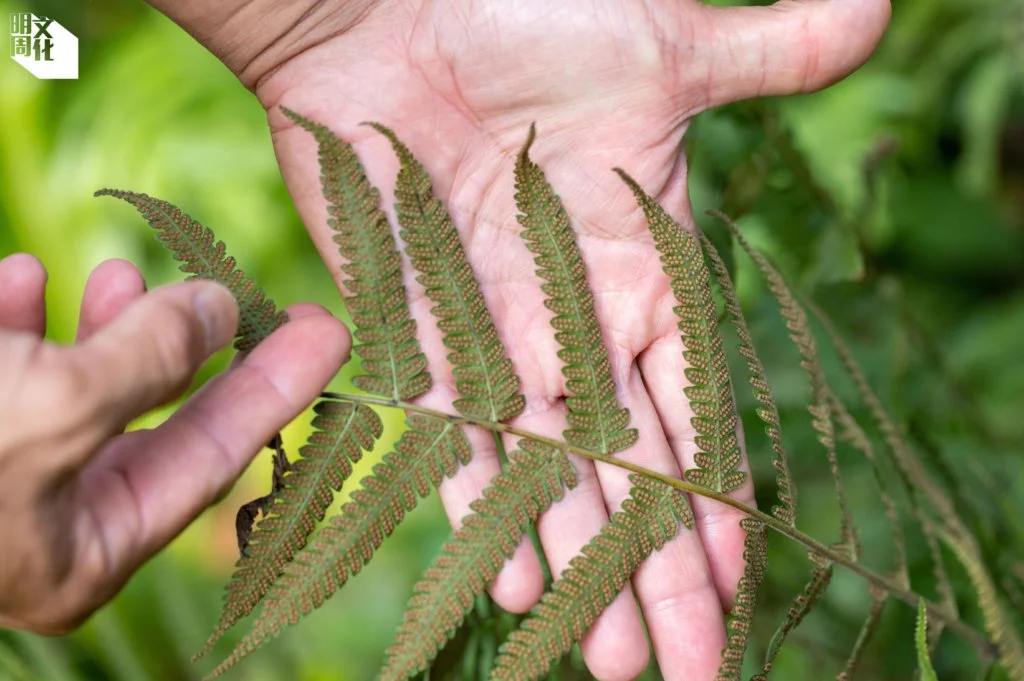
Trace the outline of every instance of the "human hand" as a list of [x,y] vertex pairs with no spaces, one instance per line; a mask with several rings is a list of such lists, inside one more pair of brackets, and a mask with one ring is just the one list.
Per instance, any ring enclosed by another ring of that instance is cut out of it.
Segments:
[[[770,7],[715,8],[690,0],[477,2],[397,0],[275,4],[261,0],[182,4],[156,0],[156,4],[200,38],[232,68],[268,109],[275,146],[289,189],[324,258],[340,282],[339,256],[327,224],[313,139],[281,115],[279,104],[326,125],[355,145],[372,179],[387,196],[398,167],[387,140],[358,123],[375,120],[395,130],[435,179],[435,192],[445,200],[522,384],[528,407],[514,425],[557,438],[565,426],[564,381],[530,253],[520,239],[513,196],[513,165],[531,122],[537,122],[538,138],[531,152],[572,214],[622,404],[630,409],[640,442],[618,456],[674,476],[693,465],[692,412],[680,388],[684,364],[671,293],[643,217],[630,192],[609,169],[620,165],[686,227],[693,227],[680,140],[692,116],[711,107],[744,98],[816,90],[849,73],[869,56],[890,16],[888,0],[785,0]],[[640,603],[663,675],[668,679],[713,679],[725,641],[723,610],[731,605],[743,566],[739,512],[696,497],[697,532],[686,532],[650,558],[633,579],[633,593],[621,594],[581,642],[587,666],[602,681],[634,678],[647,663],[648,648],[633,597]],[[538,529],[549,564],[556,575],[620,505],[631,487],[623,471],[575,459],[580,485],[541,518]],[[455,525],[500,466],[493,444],[474,435],[473,463],[440,491],[450,518]],[[492,595],[506,609],[523,612],[535,603],[542,591],[541,569],[531,547],[523,545],[492,586]],[[411,299],[436,387],[420,401],[447,409],[455,389],[444,351],[417,286]],[[733,494],[745,503],[754,504],[750,483]]]
[[147,293],[139,271],[124,261],[108,261],[94,270],[84,292],[76,345],[64,348],[44,340],[46,271],[35,257],[19,254],[0,260],[0,518],[0,625],[54,635],[70,631],[115,594],[136,569],[229,488],[264,444],[318,395],[348,355],[350,340],[341,323],[314,305],[291,307],[290,320],[227,372],[211,380],[159,428],[122,433],[130,420],[182,394],[206,358],[231,341],[237,326],[238,310],[228,290],[208,282],[177,283]]

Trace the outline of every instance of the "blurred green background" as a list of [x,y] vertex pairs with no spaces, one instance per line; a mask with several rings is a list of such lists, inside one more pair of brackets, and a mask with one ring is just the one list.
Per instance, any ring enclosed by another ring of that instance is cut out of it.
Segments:
[[[876,56],[858,74],[820,94],[730,106],[701,116],[688,136],[695,209],[721,208],[738,217],[746,234],[834,316],[884,400],[902,422],[980,536],[1009,610],[1024,610],[1024,475],[1021,471],[1024,412],[1024,3],[1017,0],[897,0],[891,29]],[[343,314],[335,288],[308,240],[279,177],[261,107],[214,58],[162,16],[141,3],[118,0],[0,3],[0,14],[21,10],[52,16],[80,37],[80,80],[39,82],[9,59],[0,60],[0,255],[28,250],[49,267],[49,334],[62,342],[72,338],[87,272],[106,258],[119,257],[138,262],[151,286],[179,279],[175,266],[131,208],[91,195],[106,186],[143,191],[172,201],[216,230],[242,264],[282,305],[309,299]],[[0,680],[178,680],[199,676],[187,659],[204,641],[219,613],[220,592],[236,557],[232,520],[238,505],[266,492],[270,460],[264,454],[226,499],[141,570],[119,597],[70,637],[54,639],[0,631]],[[367,679],[373,676],[412,586],[449,531],[438,503],[431,498],[386,543],[374,563],[321,610],[231,671],[228,679]],[[742,257],[736,259],[739,286],[780,403],[787,443],[795,455],[803,529],[829,541],[838,538],[834,491],[806,417],[807,387],[773,306]],[[865,584],[841,572],[827,598],[780,659],[774,679],[829,679],[838,673],[869,604]],[[858,678],[909,679],[914,667],[911,609],[890,603]],[[890,566],[889,528],[880,513],[869,470],[849,451],[841,451],[870,566],[883,570]],[[771,565],[756,630],[763,649],[777,618],[811,571],[798,549],[772,537]],[[967,647],[947,635],[934,661],[941,679],[980,679],[981,670]],[[772,474],[763,437],[752,423],[747,432],[763,508],[771,506]],[[914,583],[931,596],[931,568],[923,542],[910,538]],[[963,571],[949,564],[968,619],[979,621]],[[284,434],[293,449],[306,438],[302,420]],[[204,370],[199,382],[226,366],[221,355]]]

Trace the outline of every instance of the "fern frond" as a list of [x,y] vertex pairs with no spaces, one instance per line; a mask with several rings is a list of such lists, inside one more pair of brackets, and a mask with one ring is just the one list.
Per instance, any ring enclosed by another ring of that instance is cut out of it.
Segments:
[[685,349],[683,354],[689,366],[684,373],[690,384],[683,389],[695,414],[691,422],[697,434],[694,440],[698,450],[695,456],[696,467],[685,471],[686,478],[692,483],[725,493],[738,489],[746,480],[746,473],[738,470],[741,459],[737,428],[738,420],[726,355],[717,323],[717,312],[712,293],[710,276],[700,244],[694,235],[687,232],[628,175],[622,169],[614,169],[633,192],[646,217],[665,271],[670,278],[672,290],[678,305],[675,309]]
[[239,306],[239,324],[234,345],[239,352],[247,352],[287,321],[287,313],[279,310],[252,278],[236,267],[236,260],[227,254],[224,242],[215,240],[213,232],[170,203],[141,193],[111,189],[100,189],[93,196],[111,196],[132,204],[156,232],[157,237],[180,264],[180,271],[193,275],[189,279],[198,278],[212,280],[225,286],[232,292]]
[[362,482],[362,488],[353,492],[351,500],[317,534],[314,540],[297,554],[263,600],[263,606],[249,634],[238,645],[228,658],[211,673],[209,679],[220,675],[285,627],[292,625],[321,605],[369,562],[376,550],[410,511],[446,477],[453,476],[460,464],[468,463],[471,453],[470,446],[460,427],[450,421],[411,414],[406,421],[408,428],[394,447]]
[[819,358],[817,342],[811,330],[810,324],[803,306],[799,303],[782,276],[765,256],[751,246],[746,240],[734,222],[720,212],[712,211],[711,214],[721,220],[761,273],[778,305],[790,334],[791,339],[801,355],[801,366],[807,375],[811,384],[812,402],[808,407],[819,440],[825,448],[842,516],[841,536],[844,543],[856,552],[858,544],[856,533],[848,503],[836,452],[834,426],[831,409],[831,391]]
[[517,548],[528,525],[563,495],[563,487],[573,488],[576,484],[576,472],[564,453],[548,445],[524,439],[519,442],[521,450],[510,453],[508,469],[493,479],[481,498],[470,504],[474,513],[466,518],[415,588],[393,644],[388,650],[382,679],[404,680],[427,667],[447,641],[452,637],[479,595],[488,587]]
[[978,605],[981,610],[986,630],[996,645],[999,662],[1010,681],[1024,681],[1024,644],[1003,609],[1000,595],[982,558],[973,537],[969,535],[956,535],[948,532],[943,534],[943,539],[956,555],[963,566],[975,591]]
[[841,337],[828,315],[813,303],[809,301],[808,306],[825,330],[838,357],[885,442],[909,495],[911,509],[925,536],[933,563],[937,586],[943,605],[951,612],[956,613],[957,607],[953,586],[945,569],[937,537],[937,530],[922,509],[918,499],[920,494],[935,508],[943,522],[954,528],[960,528],[964,525],[952,502],[935,484],[871,387],[849,347]]
[[354,325],[355,351],[361,359],[365,374],[353,378],[353,383],[362,390],[400,400],[410,399],[428,390],[431,384],[430,374],[426,370],[427,363],[416,335],[416,323],[411,317],[401,273],[401,257],[387,217],[379,207],[379,191],[370,184],[354,149],[326,127],[282,107],[282,111],[293,121],[313,134],[318,144],[323,195],[328,200],[329,224],[335,233],[333,238],[346,262],[341,269],[349,277],[345,284],[350,293],[345,299]]
[[811,308],[828,334],[840,360],[881,433],[902,475],[907,479],[915,514],[920,522],[931,551],[944,607],[956,613],[956,602],[951,583],[943,567],[941,553],[934,539],[940,532],[920,507],[915,496],[922,495],[935,510],[946,527],[941,532],[941,537],[953,550],[964,567],[975,590],[987,632],[996,644],[999,661],[1009,678],[1015,681],[1024,681],[1024,644],[1003,611],[998,593],[981,557],[976,543],[948,496],[937,487],[872,389],[849,348],[825,313],[812,304]]
[[568,443],[605,454],[615,453],[631,447],[639,437],[636,429],[628,427],[630,414],[617,400],[607,351],[594,309],[593,295],[586,282],[586,269],[565,209],[539,166],[530,159],[529,152],[536,135],[535,128],[531,126],[528,138],[519,154],[515,169],[516,202],[524,241],[535,257],[538,276],[546,282],[541,287],[546,296],[545,306],[555,314],[551,322],[556,331],[555,338],[561,347],[557,355],[564,363],[562,371],[567,380],[568,428],[563,435]]
[[313,432],[299,452],[301,458],[293,463],[283,479],[284,486],[267,516],[257,526],[250,539],[247,553],[240,559],[225,591],[223,611],[213,633],[195,659],[205,655],[229,628],[252,611],[269,590],[287,562],[305,545],[316,524],[322,520],[335,492],[352,473],[352,465],[360,460],[363,451],[371,449],[383,432],[383,424],[379,416],[367,406],[324,400],[314,407]]
[[740,521],[740,525],[746,532],[744,543],[745,548],[743,556],[745,563],[744,573],[740,580],[735,603],[729,618],[727,646],[723,651],[723,659],[716,676],[716,681],[739,681],[741,677],[743,660],[747,647],[756,604],[757,591],[763,581],[767,567],[767,541],[765,524],[761,521],[747,517]]
[[780,419],[776,404],[768,382],[764,367],[757,353],[727,267],[712,243],[703,233],[699,233],[700,240],[725,302],[726,312],[740,340],[738,351],[747,364],[749,381],[753,389],[754,396],[761,406],[756,410],[771,444],[772,464],[776,471],[777,496],[781,504],[773,507],[772,514],[787,524],[794,525],[796,517],[797,489],[788,465],[788,454],[782,442]]
[[377,123],[370,123],[372,127],[389,139],[401,163],[395,190],[396,206],[401,236],[413,266],[420,273],[417,279],[424,287],[426,295],[435,304],[431,311],[438,319],[438,326],[443,332],[456,387],[460,395],[452,404],[460,413],[497,422],[512,418],[520,413],[525,405],[518,378],[501,342],[457,232],[443,203],[434,196],[431,178],[421,164],[391,130]]
[[877,630],[881,620],[881,616],[888,601],[887,593],[872,591],[872,605],[849,655],[843,669],[837,677],[836,681],[851,681],[862,658],[868,643],[873,635]]
[[928,643],[928,621],[925,601],[921,599],[919,603],[914,637],[915,647],[921,681],[938,681],[937,675],[931,662]]
[[830,395],[831,410],[842,429],[840,436],[861,452],[870,463],[882,503],[893,534],[893,540],[896,551],[896,573],[904,586],[909,585],[909,576],[903,525],[894,500],[889,490],[885,474],[870,439],[843,404],[835,395]]
[[688,528],[693,528],[694,518],[684,495],[663,483],[636,475],[631,475],[632,488],[630,497],[623,502],[622,510],[615,513],[599,534],[586,545],[516,631],[512,633],[502,647],[492,675],[494,681],[538,679],[581,638],[605,608],[614,600],[646,557],[676,536],[680,522]]
[[798,594],[789,608],[785,620],[776,631],[768,645],[762,670],[758,675],[752,677],[751,681],[766,681],[770,672],[786,638],[803,620],[820,600],[830,584],[834,571],[833,563],[812,554],[811,559],[817,564],[810,579],[802,592]]

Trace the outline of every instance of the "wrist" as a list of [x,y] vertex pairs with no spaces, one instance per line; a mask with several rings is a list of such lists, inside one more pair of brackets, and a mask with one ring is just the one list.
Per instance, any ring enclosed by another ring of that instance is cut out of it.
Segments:
[[146,0],[153,6],[183,28],[225,64],[249,90],[255,90],[263,79],[282,65],[302,53],[356,26],[379,4],[381,0],[348,0],[344,2],[327,4],[314,0],[281,3],[270,0],[228,0],[220,3],[207,0]]

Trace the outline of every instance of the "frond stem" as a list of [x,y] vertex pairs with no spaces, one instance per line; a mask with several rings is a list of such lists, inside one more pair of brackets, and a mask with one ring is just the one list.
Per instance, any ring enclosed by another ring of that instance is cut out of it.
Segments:
[[[473,425],[497,433],[507,433],[532,440],[589,459],[606,463],[657,480],[678,490],[709,498],[732,507],[762,522],[776,531],[801,544],[810,551],[846,568],[880,590],[916,608],[923,598],[914,591],[904,588],[896,581],[873,571],[850,557],[844,550],[831,547],[769,514],[747,505],[728,495],[663,474],[614,456],[602,454],[505,424],[467,416],[459,416],[404,401],[368,395],[324,392],[322,398],[400,409],[444,420],[456,425]],[[944,607],[924,599],[929,617],[937,619],[978,650],[985,661],[995,658],[998,653],[995,643],[957,617],[950,615]]]

